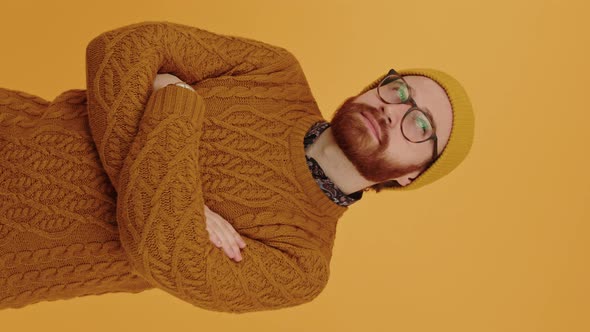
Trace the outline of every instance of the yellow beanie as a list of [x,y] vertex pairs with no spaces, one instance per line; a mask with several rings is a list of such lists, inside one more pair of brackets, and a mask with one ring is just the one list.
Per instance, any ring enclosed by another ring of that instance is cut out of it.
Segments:
[[[412,68],[414,69],[401,70],[397,71],[401,76],[412,75],[416,75],[425,76],[437,82],[446,92],[452,106],[453,120],[450,137],[447,144],[434,163],[428,168],[418,175],[418,177],[405,186],[397,187],[386,187],[382,190],[405,190],[416,189],[425,185],[431,183],[449,173],[459,165],[466,157],[472,145],[474,136],[474,115],[471,103],[466,92],[459,82],[449,75],[439,70],[420,68]],[[385,74],[373,82],[368,86],[362,90],[361,94],[369,90],[376,88],[378,85],[387,74]]]

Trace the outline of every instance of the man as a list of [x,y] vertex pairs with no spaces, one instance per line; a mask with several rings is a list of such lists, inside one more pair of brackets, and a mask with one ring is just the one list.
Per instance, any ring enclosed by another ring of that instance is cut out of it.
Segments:
[[[453,119],[452,105],[444,88],[429,76],[413,75],[402,76],[393,70],[380,80],[378,86],[365,89],[361,94],[348,98],[336,112],[331,122],[319,122],[310,129],[306,143],[306,156],[308,164],[318,184],[336,204],[349,205],[362,198],[362,191],[372,190],[379,192],[384,188],[406,186],[420,174],[441,155],[449,140]],[[242,259],[238,249],[246,245],[231,224],[209,209],[210,217],[206,219],[211,240],[224,249],[228,256],[238,261]],[[155,90],[170,84],[177,84],[192,89],[176,76],[169,74],[159,74],[154,83]],[[434,75],[448,84],[459,84],[449,76],[439,71],[422,71],[421,75]],[[464,111],[458,115],[461,121],[472,115]],[[466,142],[470,144],[472,132],[461,136]],[[405,96],[403,101],[399,95]]]
[[[288,50],[250,39],[216,34],[190,26],[168,22],[141,22],[105,32],[89,42],[86,51],[87,90],[69,90],[48,103],[26,94],[2,89],[0,93],[0,148],[4,153],[0,183],[0,265],[0,308],[24,306],[35,302],[114,292],[137,293],[155,287],[193,305],[210,310],[238,313],[284,308],[308,302],[317,297],[328,283],[337,222],[351,203],[361,198],[363,187],[385,180],[400,181],[406,189],[426,184],[449,172],[465,157],[472,139],[472,114],[465,93],[451,77],[436,71],[414,71],[418,75],[430,77],[447,90],[452,112],[452,134],[448,107],[429,82],[408,76],[406,83],[394,72],[371,84],[355,103],[345,103],[333,119],[329,131],[298,62]],[[180,82],[157,88],[157,74],[173,74]],[[233,247],[230,258],[210,242],[222,239]],[[403,137],[429,139],[421,143],[402,143],[399,125],[403,123]],[[406,103],[415,104],[419,110],[401,120]],[[440,159],[427,168],[426,148]],[[406,177],[418,175],[416,166],[426,169],[408,185]],[[242,239],[242,253],[234,246]],[[374,90],[381,81],[385,89]],[[243,259],[231,260],[239,254]]]

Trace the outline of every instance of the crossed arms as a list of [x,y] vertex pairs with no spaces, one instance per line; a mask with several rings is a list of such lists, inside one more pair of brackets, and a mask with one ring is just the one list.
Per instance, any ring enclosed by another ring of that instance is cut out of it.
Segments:
[[[293,57],[284,49],[244,38],[214,34],[197,28],[168,22],[141,22],[103,33],[89,43],[86,50],[88,107],[89,124],[103,166],[117,192],[117,218],[121,242],[135,272],[155,286],[191,304],[214,311],[243,312],[266,310],[292,306],[308,302],[317,297],[327,283],[330,265],[316,248],[306,248],[294,239],[301,239],[301,234],[293,234],[277,242],[270,233],[264,238],[244,238],[243,261],[234,263],[210,243],[205,223],[205,213],[200,172],[198,165],[198,151],[205,104],[197,93],[178,86],[168,86],[154,92],[152,85],[157,73],[170,73],[190,84],[221,75],[249,75],[252,80],[293,64]],[[276,224],[293,217],[282,213],[271,216],[254,216],[258,218],[273,218]]]

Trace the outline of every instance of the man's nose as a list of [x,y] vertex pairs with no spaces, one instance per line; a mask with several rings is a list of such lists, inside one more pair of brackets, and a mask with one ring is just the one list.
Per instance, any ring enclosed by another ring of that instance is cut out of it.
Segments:
[[410,107],[410,105],[404,104],[388,104],[382,103],[379,108],[385,121],[386,128],[390,129],[395,127],[399,125],[399,122],[401,122],[404,115]]

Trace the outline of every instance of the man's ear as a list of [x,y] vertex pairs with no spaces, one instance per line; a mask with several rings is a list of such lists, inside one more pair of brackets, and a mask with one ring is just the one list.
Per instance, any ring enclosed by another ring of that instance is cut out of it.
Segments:
[[405,186],[407,185],[421,173],[422,169],[418,169],[414,171],[401,176],[397,178],[392,179],[392,180],[396,180],[401,186]]

